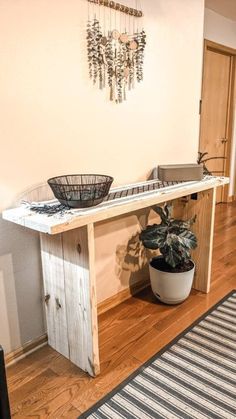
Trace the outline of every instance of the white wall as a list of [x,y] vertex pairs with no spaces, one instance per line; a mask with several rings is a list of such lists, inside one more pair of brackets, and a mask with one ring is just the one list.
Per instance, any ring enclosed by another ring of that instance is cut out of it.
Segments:
[[[218,43],[236,49],[236,22],[226,18],[227,17],[222,16],[211,10],[206,8],[205,10],[204,33],[204,38]],[[236,164],[235,166],[236,154],[236,125],[234,128],[232,145],[231,162],[230,181],[229,196],[233,195],[235,192]],[[236,115],[233,119],[236,120]]]
[[209,40],[225,45],[229,47],[236,48],[236,22],[216,13],[212,10],[206,8],[205,10],[204,33],[204,37]]
[[4,349],[8,352],[22,346],[22,344],[42,335],[45,331],[42,309],[42,291],[41,268],[39,249],[39,241],[38,234],[32,231],[19,226],[12,225],[0,219],[0,342]]
[[[201,84],[204,6],[204,0],[147,0],[143,3],[145,18],[143,23],[147,33],[147,45],[145,61],[145,81],[128,95],[128,101],[121,105],[111,104],[98,89],[93,88],[88,78],[85,35],[87,15],[87,1],[80,0],[0,0],[0,130],[1,152],[0,179],[0,210],[9,206],[24,189],[57,174],[75,172],[97,172],[113,174],[116,185],[146,178],[154,166],[160,163],[195,162],[197,157],[199,130],[199,117],[198,112]],[[16,307],[10,341],[7,337],[7,327],[0,329],[0,341],[9,350],[43,332],[43,327],[40,296],[40,271],[38,259],[38,237],[33,233],[2,222],[0,229],[9,229],[9,235],[4,236],[4,243],[0,255],[0,267],[2,286],[0,290],[0,319],[3,309],[5,318],[9,317],[11,302],[3,291],[11,276],[13,305]],[[21,241],[23,247],[18,267],[14,259],[14,237]],[[14,340],[22,318],[26,319],[18,339]],[[21,289],[28,290],[26,297],[22,294]],[[7,262],[10,270],[2,269]],[[127,0],[127,4],[133,5],[133,0]],[[0,230],[0,241],[4,234]],[[23,270],[26,274],[20,275]]]

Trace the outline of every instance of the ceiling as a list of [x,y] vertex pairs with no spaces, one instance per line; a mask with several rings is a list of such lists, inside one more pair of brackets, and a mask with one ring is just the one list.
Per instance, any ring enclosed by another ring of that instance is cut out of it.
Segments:
[[217,13],[222,15],[232,20],[236,21],[236,0],[205,0],[205,6],[210,9],[216,12]]

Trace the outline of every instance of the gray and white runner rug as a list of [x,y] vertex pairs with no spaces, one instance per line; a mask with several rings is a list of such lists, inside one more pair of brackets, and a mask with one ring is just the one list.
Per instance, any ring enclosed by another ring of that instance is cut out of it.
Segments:
[[99,419],[156,419],[161,418],[200,419],[211,418],[218,419],[223,418],[236,419],[236,290],[228,295],[140,368],[125,381],[88,411],[80,416],[80,418]]

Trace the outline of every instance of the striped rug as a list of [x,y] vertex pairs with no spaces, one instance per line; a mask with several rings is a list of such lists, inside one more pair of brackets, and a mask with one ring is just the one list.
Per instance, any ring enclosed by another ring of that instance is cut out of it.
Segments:
[[166,347],[157,354],[124,382],[88,411],[80,416],[80,418],[101,419],[119,419],[124,418],[133,419],[168,418],[173,419],[178,418],[182,419],[187,418],[201,419],[208,418],[218,419],[223,418],[236,419],[236,290],[228,295],[187,329]]

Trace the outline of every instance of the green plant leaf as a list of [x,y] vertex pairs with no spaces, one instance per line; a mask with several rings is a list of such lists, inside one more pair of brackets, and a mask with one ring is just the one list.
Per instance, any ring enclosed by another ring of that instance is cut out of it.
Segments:
[[159,206],[154,209],[161,219],[161,223],[147,226],[147,228],[141,232],[140,239],[145,247],[151,249],[159,249],[165,260],[170,266],[175,267],[182,264],[191,258],[190,250],[196,248],[197,244],[197,239],[194,233],[190,229],[192,225],[196,220],[196,216],[188,220],[180,220],[171,218],[172,208],[171,204],[165,204],[163,208]]
[[165,241],[167,232],[167,226],[161,224],[159,225],[155,224],[152,226],[147,226],[147,228],[140,233],[140,239],[143,243],[144,247],[151,249],[157,249],[162,246]]
[[173,208],[171,204],[165,204],[164,207],[164,212],[166,216],[166,218],[170,220],[171,218],[172,210]]
[[164,207],[157,206],[152,209],[159,215],[161,219],[164,224],[168,224],[170,221],[171,220],[172,206],[171,204],[165,204]]
[[194,233],[190,232],[192,231],[186,231],[186,230],[179,234],[179,240],[186,249],[195,249],[197,246],[197,239]]
[[162,207],[158,206],[156,207],[153,208],[153,209],[160,217],[162,221],[162,222],[166,224],[168,221],[168,217],[167,217],[165,212],[164,212]]

